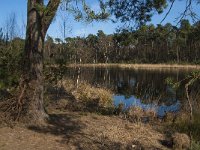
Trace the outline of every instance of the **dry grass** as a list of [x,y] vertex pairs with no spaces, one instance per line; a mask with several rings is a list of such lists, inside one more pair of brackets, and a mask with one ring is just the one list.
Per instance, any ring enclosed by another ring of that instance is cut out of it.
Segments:
[[200,69],[200,65],[187,65],[171,64],[70,64],[69,67],[79,66],[84,67],[113,67],[126,68],[143,69],[153,70],[168,69],[185,69],[183,70],[188,69]]
[[[67,101],[71,102],[70,108],[71,107],[73,107],[78,110],[84,110],[92,112],[96,111],[97,112],[101,112],[102,110],[111,109],[113,110],[114,109],[113,100],[113,93],[109,90],[102,88],[100,88],[94,87],[89,84],[85,82],[80,82],[77,86],[75,82],[69,79],[65,79],[61,81],[63,82],[58,83],[60,84],[59,86],[64,88],[64,89],[69,96],[70,94],[72,98],[73,96],[73,101],[70,99]],[[68,103],[63,100],[65,99],[61,100],[63,104],[65,104]]]
[[174,142],[173,149],[176,150],[188,150],[190,147],[190,137],[189,139],[188,135],[179,133],[176,133],[172,136],[173,140],[173,144]]
[[[48,109],[50,119],[45,126],[31,126],[27,127],[17,126],[13,128],[5,127],[0,128],[0,150],[19,150],[23,149],[34,150],[52,150],[56,149],[61,150],[75,150],[79,149],[86,150],[90,149],[95,150],[101,150],[99,149],[108,150],[114,149],[120,150],[133,149],[133,147],[138,149],[151,150],[157,149],[164,150],[169,148],[162,145],[162,141],[167,141],[163,129],[161,132],[161,127],[157,125],[152,127],[150,124],[142,124],[140,120],[144,117],[154,117],[155,113],[152,109],[146,112],[139,108],[132,108],[129,113],[130,117],[136,118],[137,123],[122,119],[116,116],[108,116],[98,115],[95,113],[89,113],[84,110],[91,110],[91,112],[98,111],[102,108],[108,108],[112,107],[112,92],[108,90],[100,88],[95,88],[84,82],[80,83],[78,86],[71,80],[67,79],[59,82],[59,86],[63,88],[70,95],[69,99],[64,98],[59,100],[60,105],[66,106],[70,101],[75,106],[80,105],[81,109],[77,109],[83,111],[77,112],[70,111],[65,107],[64,111],[57,110],[55,104],[52,109]],[[70,98],[74,97],[74,99]]]
[[60,150],[75,150],[79,149],[86,150],[90,149],[94,150],[98,150],[102,149],[107,150],[115,149],[119,150],[132,149],[135,147],[142,148],[146,150],[153,149],[167,150],[167,148],[160,144],[160,140],[165,140],[165,136],[157,131],[152,127],[148,125],[131,123],[127,121],[123,120],[118,117],[114,117],[104,116],[93,114],[88,113],[68,112],[62,113],[55,112],[50,115],[52,119],[47,125],[38,127],[36,126],[32,126],[27,128],[23,127],[18,127],[10,128],[6,127],[0,128],[0,149],[5,150],[9,149],[10,150],[19,150],[23,149],[36,150],[51,150],[55,149]]
[[85,83],[81,83],[76,90],[72,92],[73,94],[76,98],[77,99],[82,102],[88,104],[90,103],[102,107],[108,107],[112,106],[113,101],[112,97],[112,93],[109,91],[105,89],[93,87],[92,86]]
[[135,107],[130,107],[126,112],[127,117],[129,121],[138,123],[139,122],[151,123],[155,121],[157,121],[157,114],[155,110],[153,109],[143,110],[142,108],[134,106]]

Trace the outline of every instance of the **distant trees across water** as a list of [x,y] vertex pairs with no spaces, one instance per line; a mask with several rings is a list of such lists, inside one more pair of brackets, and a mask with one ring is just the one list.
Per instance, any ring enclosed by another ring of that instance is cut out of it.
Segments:
[[180,27],[173,26],[169,22],[165,25],[157,25],[156,27],[153,25],[143,25],[138,29],[133,31],[123,30],[117,33],[110,35],[106,35],[103,31],[99,30],[96,36],[91,34],[86,37],[65,38],[65,42],[58,38],[54,39],[48,36],[45,45],[45,55],[46,61],[54,62],[62,60],[69,63],[187,63],[200,64],[200,22],[193,25],[190,24],[188,20],[182,20]]
[[[61,64],[72,63],[181,63],[200,64],[200,22],[195,24],[191,25],[188,20],[182,20],[182,21],[179,27],[173,26],[172,24],[168,23],[164,25],[144,25],[137,29],[138,30],[131,31],[123,29],[119,32],[115,33],[111,35],[107,35],[102,31],[100,29],[96,35],[91,34],[86,37],[68,37],[64,41],[59,38],[54,39],[49,36],[46,37],[45,46],[44,57],[46,63],[54,64],[63,63]],[[1,39],[1,43],[0,50],[2,54],[8,53],[16,58],[16,53],[18,54],[22,52],[24,44],[24,40],[18,39],[20,38],[15,38],[11,41],[7,39],[5,34],[4,37],[1,29],[0,31]]]

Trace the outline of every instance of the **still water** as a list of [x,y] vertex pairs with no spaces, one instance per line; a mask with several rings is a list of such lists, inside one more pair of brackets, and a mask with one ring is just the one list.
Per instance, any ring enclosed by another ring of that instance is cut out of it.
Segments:
[[116,105],[117,107],[120,103],[124,103],[125,110],[131,106],[139,106],[145,110],[150,109],[154,109],[160,117],[164,116],[166,112],[178,112],[185,101],[185,90],[183,85],[177,90],[172,89],[169,85],[166,84],[166,79],[170,77],[178,81],[184,79],[192,70],[168,69],[155,70],[145,69],[114,68],[112,67],[107,68],[103,67],[83,67],[81,68],[68,68],[66,74],[70,78],[74,80],[81,81],[85,81],[97,87],[105,87],[110,89],[114,91],[115,95],[113,97],[115,106]]

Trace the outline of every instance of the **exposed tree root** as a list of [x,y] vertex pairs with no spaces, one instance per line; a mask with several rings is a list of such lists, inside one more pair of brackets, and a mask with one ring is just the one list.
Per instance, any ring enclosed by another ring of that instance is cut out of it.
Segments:
[[19,112],[17,105],[17,100],[14,98],[10,98],[12,99],[8,99],[0,103],[0,112],[1,118],[0,122],[3,123],[7,123],[5,124],[11,125],[16,121],[17,115]]
[[38,105],[39,104],[34,101],[33,96],[34,92],[28,87],[25,85],[20,89],[20,93],[19,96],[16,96],[3,101],[4,102],[0,102],[0,123],[12,124],[18,122],[28,124],[38,124],[38,125],[46,123],[45,122],[47,118],[48,120],[48,116],[44,109],[36,105]]

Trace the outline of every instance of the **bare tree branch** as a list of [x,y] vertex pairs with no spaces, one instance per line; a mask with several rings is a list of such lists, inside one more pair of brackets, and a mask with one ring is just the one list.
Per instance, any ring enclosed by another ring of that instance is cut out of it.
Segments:
[[161,23],[166,19],[170,12],[174,4],[175,0],[173,0],[168,11],[165,16],[160,23]]
[[61,1],[62,0],[49,0],[49,2],[46,7],[44,11],[43,21],[44,27],[44,32],[46,32],[50,25],[52,21],[56,14],[58,8]]
[[192,0],[187,0],[186,2],[186,6],[184,12],[177,18],[175,19],[178,20],[177,26],[179,23],[180,25],[181,20],[183,20],[187,15],[188,11],[190,8],[192,4]]

